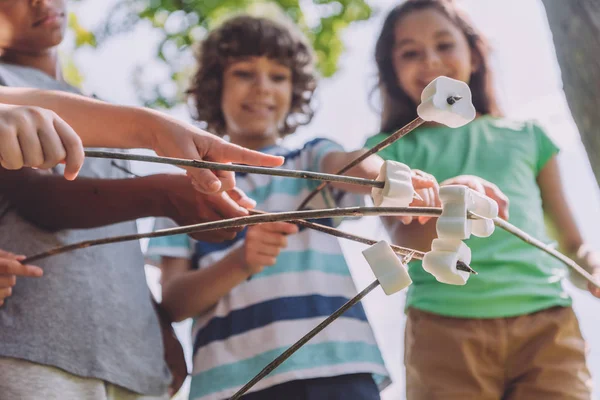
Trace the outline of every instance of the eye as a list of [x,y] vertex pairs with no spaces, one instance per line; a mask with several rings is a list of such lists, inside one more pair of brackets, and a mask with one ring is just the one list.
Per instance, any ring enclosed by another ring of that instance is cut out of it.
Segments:
[[232,72],[232,74],[236,77],[243,79],[249,79],[253,78],[254,74],[252,71],[247,70],[237,69]]
[[280,73],[274,73],[276,74],[272,74],[271,77],[272,81],[277,82],[283,82],[288,80],[289,78],[290,77],[286,74]]
[[408,60],[417,58],[419,54],[419,52],[415,50],[409,50],[402,52],[400,56],[402,58],[400,59]]
[[442,43],[438,44],[438,50],[441,51],[447,51],[453,49],[455,45],[451,42],[445,42],[447,43]]

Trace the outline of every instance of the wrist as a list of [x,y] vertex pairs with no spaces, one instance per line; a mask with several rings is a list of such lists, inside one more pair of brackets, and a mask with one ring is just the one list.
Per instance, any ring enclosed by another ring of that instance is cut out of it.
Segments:
[[163,129],[162,126],[164,123],[164,116],[157,111],[145,108],[134,108],[132,113],[133,117],[133,121],[135,128],[133,138],[135,145],[131,147],[155,150],[162,137],[168,130]]
[[245,251],[243,246],[241,246],[231,252],[232,260],[232,264],[234,268],[244,279],[248,279],[256,273],[249,264],[246,259],[245,255]]
[[165,174],[155,174],[139,178],[143,193],[145,193],[145,198],[148,199],[146,206],[150,215],[154,217],[164,217],[171,218],[174,214],[175,210],[171,198],[171,192],[168,187],[167,180],[163,179]]

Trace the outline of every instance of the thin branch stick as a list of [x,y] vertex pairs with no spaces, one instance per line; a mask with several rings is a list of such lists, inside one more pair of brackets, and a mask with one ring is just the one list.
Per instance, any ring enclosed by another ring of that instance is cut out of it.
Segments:
[[[372,148],[345,166],[335,174],[340,176],[370,156],[387,147],[424,123],[425,121],[418,117],[392,134]],[[323,182],[316,188],[305,198],[297,209],[297,210],[301,210],[323,189],[328,185],[328,182]]]
[[[377,241],[339,230],[335,228],[316,223],[298,219],[288,221],[288,222],[335,236],[341,238],[368,245],[373,245],[377,243]],[[425,253],[412,249],[391,244],[389,245],[395,253],[399,255],[406,256],[411,255],[411,258],[421,260],[424,258]],[[461,261],[457,261],[457,269],[473,274],[477,274],[477,272]],[[263,215],[267,214],[266,212],[257,210],[251,210],[250,214]]]
[[598,288],[600,288],[600,282],[597,282],[595,278],[583,268],[574,261],[569,258],[558,251],[511,224],[499,218],[495,218],[494,221],[495,225],[516,236],[525,242],[543,251],[562,262],[569,267],[573,269],[589,282]]
[[258,374],[230,398],[230,400],[238,400],[246,392],[280,365],[294,353],[298,350],[311,339],[319,333],[349,309],[361,300],[374,289],[380,285],[379,281],[376,280],[353,298],[347,302],[307,334],[304,336],[283,353],[270,363]]
[[394,216],[438,216],[442,213],[440,208],[408,207],[350,207],[329,209],[272,213],[264,215],[253,215],[197,224],[175,228],[165,229],[147,233],[124,235],[85,241],[55,248],[27,258],[22,263],[30,263],[54,255],[64,253],[69,251],[107,244],[123,242],[149,238],[203,232],[212,230],[233,228],[269,222],[287,221],[297,219],[311,219],[335,217],[345,217],[379,216],[383,215]]
[[140,155],[103,151],[97,151],[85,150],[86,157],[95,158],[118,159],[124,160],[148,162],[205,169],[259,174],[303,179],[316,180],[327,182],[334,182],[383,188],[385,183],[381,181],[355,177],[351,177],[308,171],[302,171],[273,168],[248,166],[236,164],[228,164],[204,161],[183,159],[145,155]]
[[[232,228],[269,222],[288,221],[303,219],[311,219],[335,217],[390,216],[419,216],[440,217],[442,208],[414,207],[349,207],[342,208],[302,211],[296,211],[246,216],[162,230],[140,234],[134,234],[84,241],[52,249],[27,258],[22,263],[31,263],[50,256],[70,251],[99,245],[129,241],[147,238],[202,232],[211,230]],[[550,247],[509,223],[498,218],[494,218],[495,225],[501,228],[554,257],[573,269],[596,287],[600,288],[600,284],[584,269],[572,260],[556,250]],[[482,217],[469,211],[468,217],[472,219],[482,219]]]

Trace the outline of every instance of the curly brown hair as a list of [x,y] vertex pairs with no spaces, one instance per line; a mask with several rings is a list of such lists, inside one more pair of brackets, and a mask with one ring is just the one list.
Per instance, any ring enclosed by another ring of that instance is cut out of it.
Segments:
[[234,60],[249,57],[268,57],[290,68],[292,72],[292,96],[290,109],[280,130],[281,136],[293,133],[298,127],[309,123],[314,115],[311,101],[317,83],[312,50],[302,34],[298,31],[266,18],[243,15],[230,19],[214,30],[201,42],[196,56],[197,69],[187,93],[193,104],[195,119],[205,123],[208,130],[220,136],[225,135],[225,121],[221,106],[224,69]]
[[502,115],[494,88],[489,58],[489,47],[487,41],[477,30],[465,14],[457,6],[454,0],[408,0],[390,11],[385,20],[379,37],[376,43],[375,56],[378,72],[378,83],[377,87],[380,91],[383,105],[381,127],[382,132],[391,132],[408,123],[417,116],[416,111],[417,106],[399,85],[393,65],[392,54],[395,43],[394,32],[397,23],[412,12],[427,9],[434,9],[440,12],[451,21],[462,31],[466,38],[472,54],[480,60],[480,67],[471,74],[469,85],[472,92],[474,106],[479,113],[497,116]]

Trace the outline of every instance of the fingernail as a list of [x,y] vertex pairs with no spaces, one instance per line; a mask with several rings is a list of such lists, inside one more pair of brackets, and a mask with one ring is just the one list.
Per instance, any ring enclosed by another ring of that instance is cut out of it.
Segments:
[[218,192],[221,187],[221,182],[218,180],[213,180],[207,185],[207,189],[211,192]]

